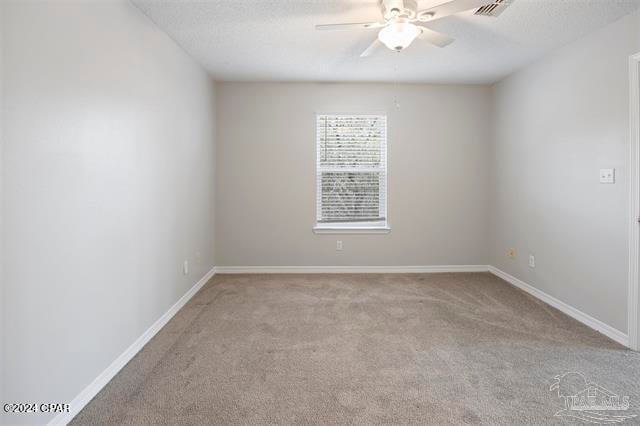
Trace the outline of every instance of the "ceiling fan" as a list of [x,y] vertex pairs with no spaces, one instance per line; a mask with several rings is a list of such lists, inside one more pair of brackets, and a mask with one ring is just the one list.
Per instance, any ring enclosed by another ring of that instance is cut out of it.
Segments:
[[316,25],[316,30],[380,29],[377,39],[359,56],[364,57],[370,56],[382,43],[390,49],[399,52],[408,47],[415,39],[419,38],[439,47],[445,47],[455,40],[449,36],[435,31],[423,24],[471,9],[479,8],[475,14],[493,16],[497,16],[512,0],[452,0],[428,9],[418,10],[417,0],[381,0],[380,5],[384,21],[380,22],[352,23]]

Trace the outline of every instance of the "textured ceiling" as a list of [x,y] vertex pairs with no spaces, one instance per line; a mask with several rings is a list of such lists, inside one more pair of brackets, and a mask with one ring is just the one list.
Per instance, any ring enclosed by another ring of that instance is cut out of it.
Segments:
[[[489,83],[497,81],[547,52],[574,40],[640,8],[640,0],[517,0],[497,18],[475,16],[470,11],[430,23],[433,29],[454,36],[457,41],[442,50],[418,40],[400,54],[384,49],[367,58],[360,58],[359,54],[376,38],[376,30],[321,32],[314,29],[314,24],[379,21],[382,17],[376,0],[132,0],[136,5],[198,61],[218,80],[239,81],[369,81],[447,83]],[[446,0],[418,0],[420,10],[439,4]]]

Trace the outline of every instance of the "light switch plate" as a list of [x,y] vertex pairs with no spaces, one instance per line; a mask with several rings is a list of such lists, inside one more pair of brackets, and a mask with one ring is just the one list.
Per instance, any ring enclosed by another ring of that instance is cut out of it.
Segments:
[[600,183],[607,184],[611,184],[615,183],[615,169],[600,169]]

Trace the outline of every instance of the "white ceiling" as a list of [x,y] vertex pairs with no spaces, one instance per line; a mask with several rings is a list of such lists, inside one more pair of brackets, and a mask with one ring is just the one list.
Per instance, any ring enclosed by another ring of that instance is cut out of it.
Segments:
[[[239,81],[368,81],[444,83],[492,83],[540,57],[547,52],[574,40],[640,8],[640,0],[517,0],[497,18],[474,16],[472,11],[439,20],[429,24],[433,29],[454,36],[457,41],[441,50],[417,39],[405,52],[397,53],[383,49],[371,57],[361,59],[359,55],[377,36],[376,30],[322,32],[314,29],[315,24],[350,22],[381,21],[381,13],[376,0],[133,0],[136,5],[198,61],[218,80]],[[423,9],[442,3],[446,0],[419,0],[419,8]]]

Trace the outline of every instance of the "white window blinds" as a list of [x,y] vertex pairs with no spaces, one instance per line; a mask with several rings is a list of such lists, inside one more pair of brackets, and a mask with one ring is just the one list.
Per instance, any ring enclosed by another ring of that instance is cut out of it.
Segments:
[[317,226],[341,225],[350,226],[386,226],[387,196],[386,190],[387,176],[386,116],[380,115],[317,115],[317,167],[316,174],[317,196]]

